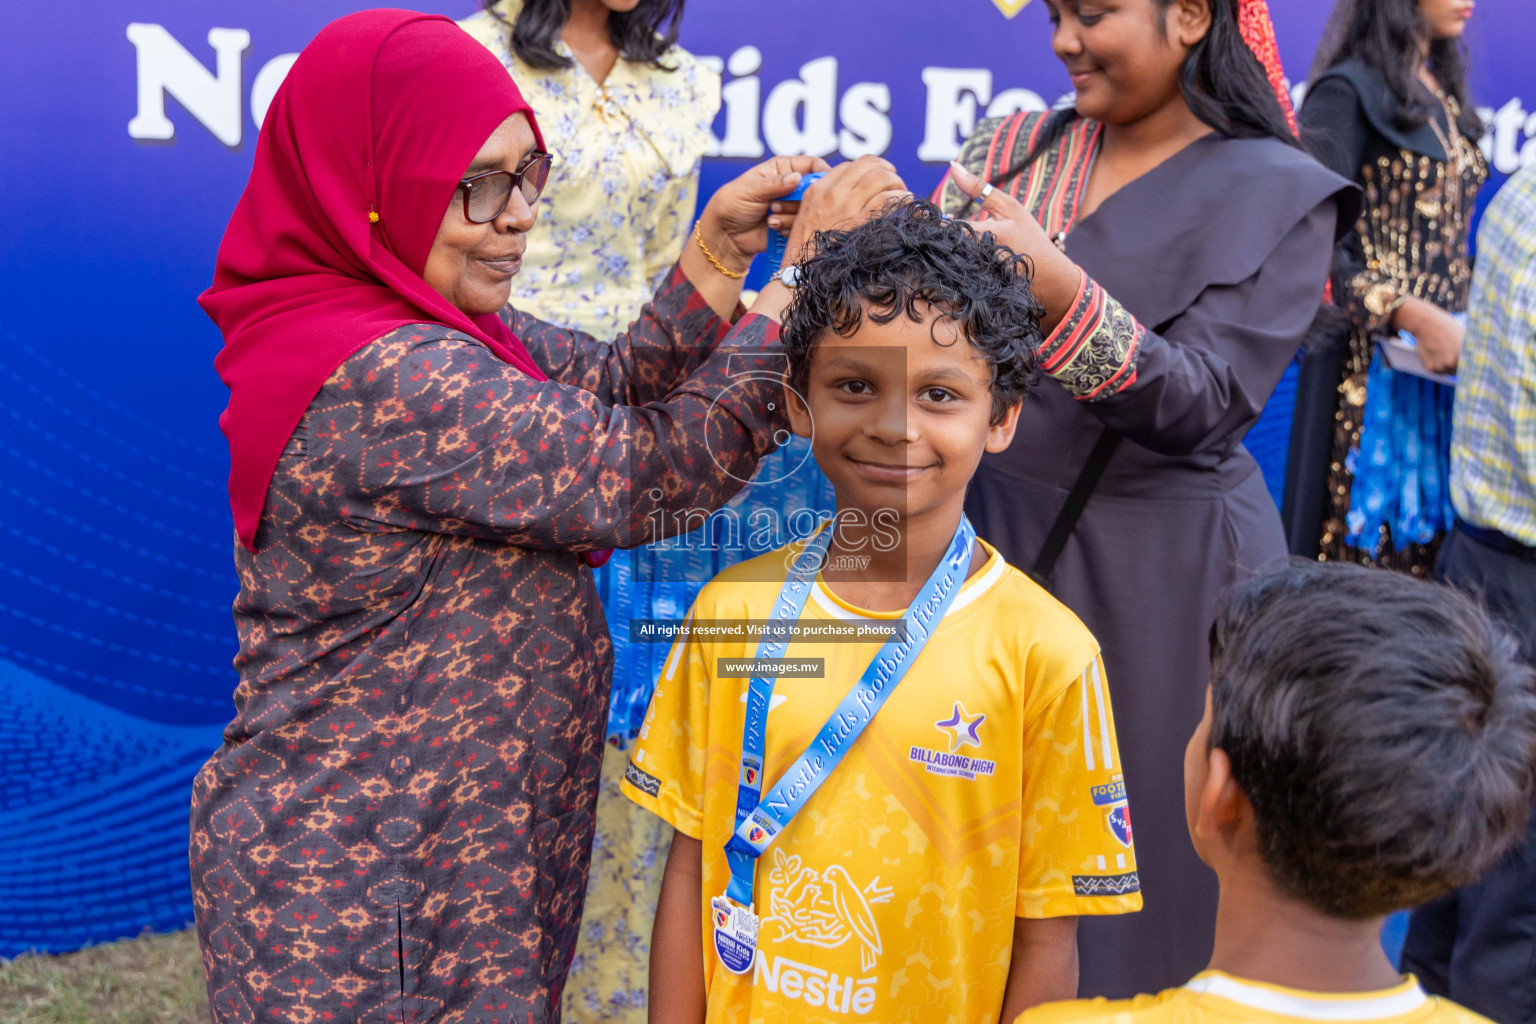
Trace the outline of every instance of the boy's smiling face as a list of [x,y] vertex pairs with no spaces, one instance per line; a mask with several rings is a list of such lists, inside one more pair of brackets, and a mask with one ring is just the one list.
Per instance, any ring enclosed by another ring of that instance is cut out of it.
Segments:
[[871,515],[881,509],[892,509],[903,519],[958,509],[983,452],[1002,452],[1011,442],[1019,411],[1017,403],[993,424],[992,366],[960,332],[956,324],[919,305],[925,319],[916,323],[903,313],[884,325],[873,321],[867,306],[856,331],[847,338],[829,332],[812,350],[804,400],[791,389],[787,396],[787,412],[796,435],[811,438],[815,459],[836,490],[839,509],[858,508]]

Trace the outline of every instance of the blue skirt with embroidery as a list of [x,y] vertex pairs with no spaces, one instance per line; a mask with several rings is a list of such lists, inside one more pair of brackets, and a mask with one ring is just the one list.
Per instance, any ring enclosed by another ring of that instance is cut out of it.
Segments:
[[1401,551],[1410,543],[1427,544],[1448,530],[1455,519],[1449,492],[1449,459],[1454,388],[1390,369],[1379,350],[1374,354],[1368,373],[1366,398],[1359,446],[1350,452],[1346,467],[1353,476],[1348,517],[1348,544],[1378,556],[1383,527],[1387,527],[1394,550]]

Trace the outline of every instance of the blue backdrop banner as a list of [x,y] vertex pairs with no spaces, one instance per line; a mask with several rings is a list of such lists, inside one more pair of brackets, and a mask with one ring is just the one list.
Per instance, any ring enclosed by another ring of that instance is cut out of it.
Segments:
[[[189,782],[233,712],[232,531],[224,486],[229,462],[216,422],[227,395],[210,365],[221,339],[193,301],[210,280],[216,246],[248,174],[263,114],[298,50],[330,19],[364,6],[354,0],[81,1],[61,8],[22,3],[8,7],[0,56],[0,194],[7,200],[0,236],[0,441],[0,767],[0,957],[31,949],[58,951],[191,921],[186,850]],[[1045,6],[1025,0],[773,0],[690,0],[682,42],[719,62],[725,83],[716,144],[703,172],[704,193],[770,153],[888,156],[917,192],[929,192],[979,115],[1052,105],[1069,85],[1050,49]],[[1474,91],[1492,128],[1485,145],[1496,172],[1483,201],[1509,172],[1536,159],[1536,88],[1526,53],[1536,36],[1536,8],[1527,0],[1483,0],[1470,33]],[[1303,79],[1327,14],[1327,0],[1275,2],[1282,57],[1293,78]],[[1275,489],[1283,466],[1289,405],[1287,384],[1250,440]],[[474,0],[436,0],[427,7],[460,18],[474,10]]]

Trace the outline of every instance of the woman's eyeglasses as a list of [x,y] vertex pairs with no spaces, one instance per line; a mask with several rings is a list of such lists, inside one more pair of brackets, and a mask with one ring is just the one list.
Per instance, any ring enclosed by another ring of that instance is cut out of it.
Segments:
[[462,197],[464,214],[468,221],[478,224],[488,223],[500,216],[510,201],[514,189],[518,189],[530,207],[537,201],[546,183],[552,160],[551,154],[534,151],[515,172],[499,170],[482,173],[460,180],[458,190]]

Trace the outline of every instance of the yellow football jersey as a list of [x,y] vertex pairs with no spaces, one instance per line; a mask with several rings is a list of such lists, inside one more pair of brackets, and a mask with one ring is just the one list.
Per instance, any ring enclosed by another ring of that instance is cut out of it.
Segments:
[[[723,969],[713,951],[709,903],[726,889],[730,873],[723,849],[734,828],[748,680],[721,671],[721,661],[754,656],[756,642],[681,640],[671,650],[626,773],[625,794],[703,844],[702,912],[710,1021],[853,1021],[992,1022],[1000,1012],[1010,961],[1014,919],[1132,912],[1142,903],[1107,682],[1094,638],[1072,613],[987,547],[988,561],[964,585],[904,679],[830,776],[757,863],[754,899],[761,926],[752,973],[738,977]],[[775,687],[766,724],[765,792],[806,748],[878,650],[878,643],[795,642],[785,658],[825,658],[824,678],[780,678]],[[701,591],[689,620],[768,620],[782,581],[762,582],[786,557],[782,550],[723,573]],[[839,599],[817,580],[802,619],[900,618],[903,612],[863,612]]]
[[1316,1021],[1349,1024],[1492,1024],[1485,1018],[1446,999],[1426,995],[1412,975],[1393,989],[1355,994],[1318,993],[1265,984],[1209,970],[1198,975],[1185,986],[1127,1000],[1109,1001],[1102,998],[1048,1004],[1025,1011],[1014,1024],[1299,1024]]

